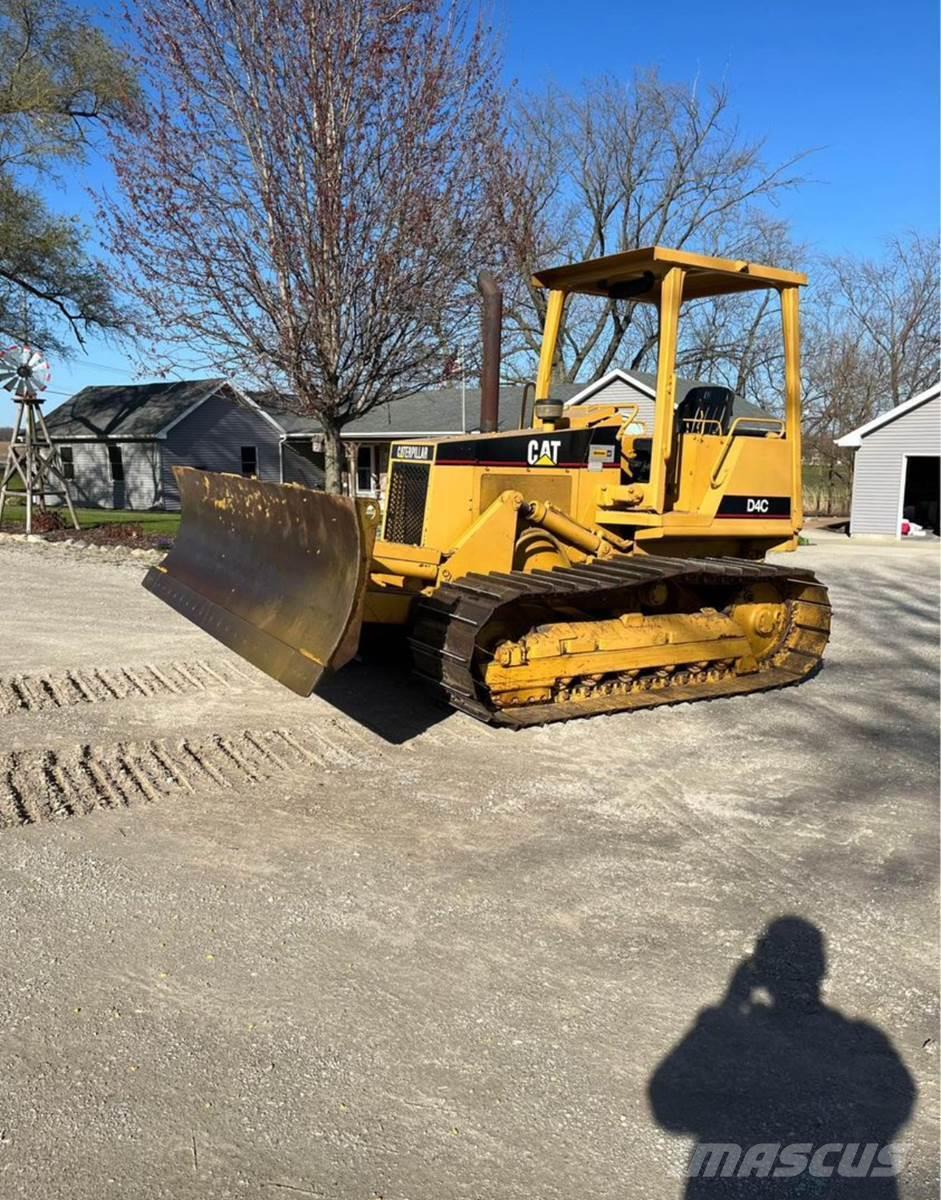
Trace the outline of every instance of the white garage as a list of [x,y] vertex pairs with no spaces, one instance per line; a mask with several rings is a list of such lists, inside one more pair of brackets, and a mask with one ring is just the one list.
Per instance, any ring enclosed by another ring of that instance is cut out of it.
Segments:
[[917,524],[937,536],[939,532],[939,478],[941,464],[941,383],[930,388],[837,440],[838,445],[856,449],[850,524],[850,535],[885,535],[901,537]]

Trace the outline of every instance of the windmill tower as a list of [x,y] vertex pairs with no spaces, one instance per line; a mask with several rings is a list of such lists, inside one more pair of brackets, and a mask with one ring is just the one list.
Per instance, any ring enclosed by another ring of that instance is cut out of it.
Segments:
[[42,414],[40,393],[47,387],[51,376],[49,365],[35,349],[27,346],[13,346],[0,352],[0,388],[11,393],[17,408],[14,429],[0,483],[0,524],[8,497],[14,491],[13,484],[16,479],[22,482],[26,509],[25,531],[31,534],[34,508],[46,513],[48,497],[62,496],[75,529],[79,528],[58,451],[52,442]]

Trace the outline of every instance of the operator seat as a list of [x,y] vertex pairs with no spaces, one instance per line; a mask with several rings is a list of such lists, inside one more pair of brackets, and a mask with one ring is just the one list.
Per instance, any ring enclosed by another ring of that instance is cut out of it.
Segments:
[[734,392],[726,386],[692,386],[677,408],[677,419],[680,430],[703,432],[716,432],[714,425],[718,425],[723,437],[728,433],[732,418],[734,398]]

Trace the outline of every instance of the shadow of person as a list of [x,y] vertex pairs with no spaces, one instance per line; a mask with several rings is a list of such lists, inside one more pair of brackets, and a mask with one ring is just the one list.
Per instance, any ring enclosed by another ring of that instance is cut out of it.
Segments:
[[866,1022],[850,1020],[824,1004],[819,993],[827,967],[822,931],[799,916],[783,916],[770,923],[756,943],[753,955],[739,963],[719,1004],[704,1010],[688,1033],[657,1067],[648,1085],[649,1102],[657,1122],[670,1132],[695,1136],[684,1194],[687,1200],[734,1197],[896,1200],[899,1158],[890,1145],[912,1109],[917,1088],[886,1034]]

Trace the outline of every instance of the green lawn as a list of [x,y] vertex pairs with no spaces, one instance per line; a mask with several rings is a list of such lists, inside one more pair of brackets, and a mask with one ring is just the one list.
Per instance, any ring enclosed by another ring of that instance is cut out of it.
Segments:
[[[179,513],[99,509],[77,508],[76,515],[82,528],[89,528],[99,525],[115,523],[132,523],[141,525],[145,533],[175,535],[178,530],[181,518]],[[25,506],[21,504],[8,504],[4,512],[4,524],[9,523],[23,524],[25,520]],[[67,523],[68,519],[67,510],[57,509],[62,515]]]

